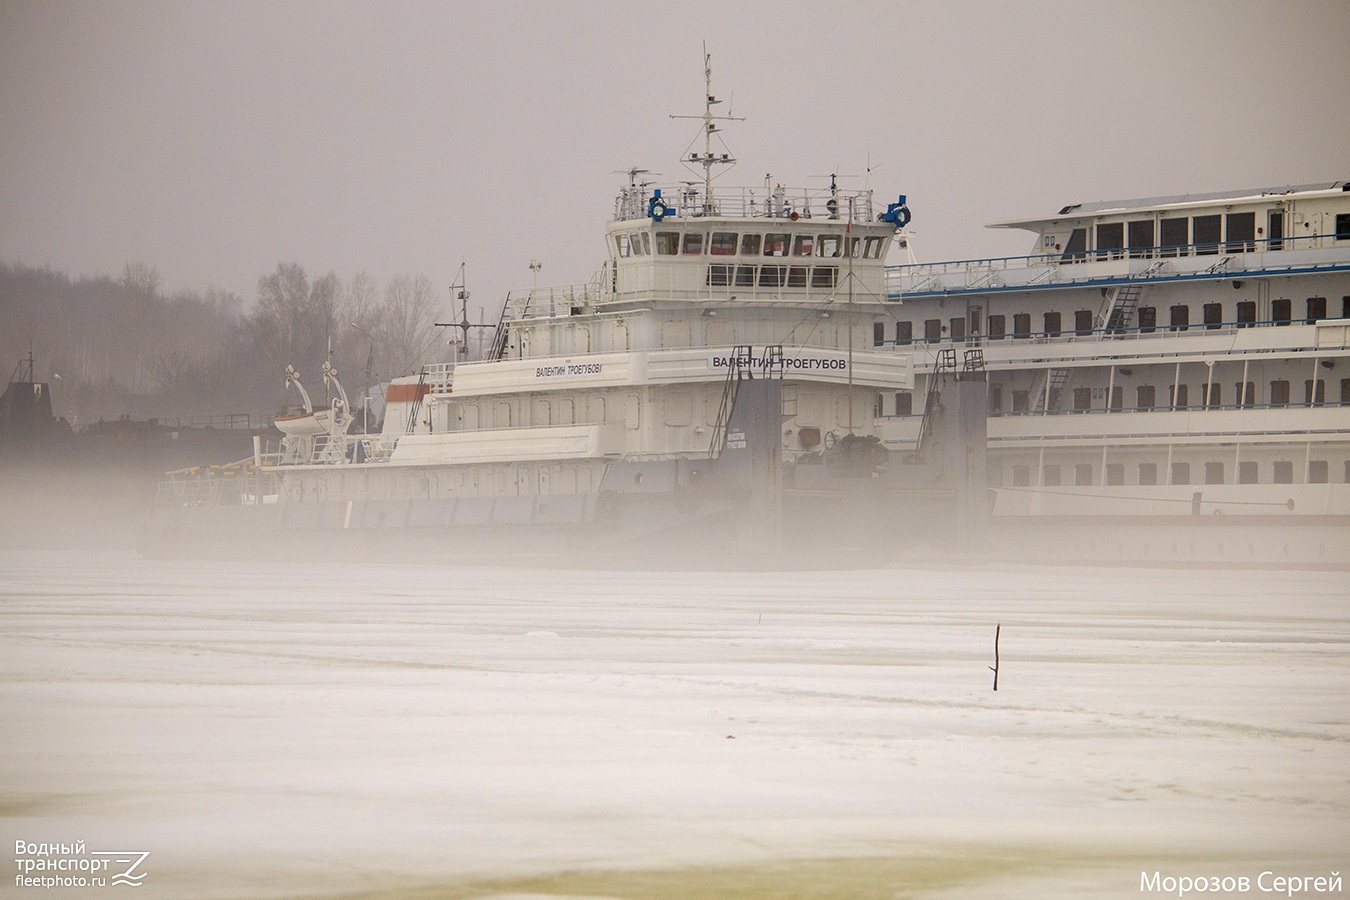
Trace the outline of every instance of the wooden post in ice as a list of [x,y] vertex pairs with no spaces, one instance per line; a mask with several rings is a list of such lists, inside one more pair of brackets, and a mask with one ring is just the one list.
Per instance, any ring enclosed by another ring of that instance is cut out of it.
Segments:
[[998,689],[999,659],[999,640],[1001,629],[1001,622],[996,626],[995,649],[995,665],[988,668],[994,672],[993,685],[993,689],[996,693]]

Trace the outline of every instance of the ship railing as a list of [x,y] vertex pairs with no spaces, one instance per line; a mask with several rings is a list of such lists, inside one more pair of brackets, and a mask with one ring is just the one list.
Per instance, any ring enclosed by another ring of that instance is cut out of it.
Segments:
[[864,223],[875,221],[873,191],[843,191],[824,186],[817,188],[789,188],[781,186],[737,187],[714,187],[710,199],[700,185],[679,184],[675,185],[647,185],[625,188],[616,199],[615,219],[624,221],[649,217],[649,204],[657,190],[666,209],[665,215],[680,218],[712,217],[786,219],[796,218],[842,220]]
[[[1215,275],[1288,268],[1308,263],[1288,255],[1295,251],[1335,249],[1338,234],[1314,234],[1289,237],[1184,244],[1152,247],[1079,250],[1029,255],[981,258],[888,266],[886,270],[887,293],[894,298],[907,293],[932,293],[938,291],[976,291],[987,288],[1096,282],[1107,278],[1156,279],[1198,274]],[[1115,264],[1103,267],[1094,263]]]
[[338,435],[316,435],[308,451],[297,454],[295,450],[283,451],[279,444],[270,442],[259,456],[259,463],[263,469],[301,465],[336,465],[356,463],[376,463],[387,462],[392,455],[398,436],[389,436],[376,434]]
[[[972,332],[962,336],[921,337],[917,336],[907,339],[889,338],[873,341],[873,347],[914,347],[935,349],[944,345],[989,346],[1015,346],[1029,344],[1070,344],[1076,341],[1099,341],[1104,337],[1126,340],[1175,338],[1184,335],[1231,335],[1243,330],[1257,327],[1312,325],[1332,327],[1348,320],[1292,318],[1230,321],[1172,323],[1162,322],[1151,325],[1096,327],[1079,329],[1070,327],[1054,331],[1030,331],[989,334]],[[1317,336],[1308,336],[1305,340],[1293,342],[1287,349],[1311,349],[1317,345]]]

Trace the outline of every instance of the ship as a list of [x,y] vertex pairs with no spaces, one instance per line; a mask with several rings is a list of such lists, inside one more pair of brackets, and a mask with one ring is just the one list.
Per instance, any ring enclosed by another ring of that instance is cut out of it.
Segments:
[[[219,469],[180,473],[161,482],[140,546],[148,554],[252,553],[288,546],[385,556],[407,550],[426,558],[689,562],[698,565],[803,563],[817,552],[839,559],[877,558],[898,546],[972,548],[982,545],[989,504],[984,477],[986,382],[978,347],[935,353],[920,435],[896,453],[884,442],[876,398],[916,390],[911,353],[871,342],[876,324],[893,320],[886,258],[911,219],[905,196],[881,203],[870,188],[848,189],[835,178],[810,188],[789,187],[768,176],[758,186],[726,187],[715,176],[736,163],[720,134],[737,117],[718,112],[710,60],[705,57],[703,110],[698,119],[702,146],[681,161],[701,178],[671,185],[648,182],[641,167],[628,169],[603,236],[606,253],[594,277],[582,284],[529,289],[509,294],[481,358],[432,363],[387,384],[379,433],[352,433],[344,396],[325,412],[306,406],[276,423],[286,437],[276,449],[256,439],[253,457]],[[304,390],[292,368],[287,383]]]
[[917,386],[878,398],[879,432],[887,446],[900,451],[918,442],[931,363],[950,350],[980,349],[988,375],[987,474],[991,496],[990,551],[998,555],[1075,562],[1350,564],[1350,182],[1336,182],[1066,205],[1049,215],[994,224],[1034,234],[1027,255],[924,263],[911,259],[886,270],[892,321],[873,324],[872,347],[911,357]]

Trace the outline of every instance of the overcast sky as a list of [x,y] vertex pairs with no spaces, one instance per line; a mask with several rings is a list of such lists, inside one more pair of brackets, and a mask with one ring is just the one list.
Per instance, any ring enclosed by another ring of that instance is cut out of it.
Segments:
[[790,184],[826,185],[829,172],[864,177],[883,195],[908,194],[917,254],[924,260],[1027,252],[1030,236],[983,228],[990,221],[1043,214],[1074,202],[1350,179],[1350,2],[832,2],[292,3],[75,2],[0,0],[0,261],[53,267],[77,275],[119,274],[127,261],[155,266],[168,290],[217,286],[253,300],[259,275],[298,261],[312,275],[426,273],[444,290],[464,260],[475,302],[497,307],[506,290],[530,286],[529,260],[542,260],[541,284],[586,281],[603,258],[602,230],[627,167],[641,165],[675,181],[690,177],[677,161],[698,130],[670,113],[701,113],[703,40],[713,56],[714,87],[748,121],[728,126],[724,140],[741,161],[719,183],[755,186],[769,173]]

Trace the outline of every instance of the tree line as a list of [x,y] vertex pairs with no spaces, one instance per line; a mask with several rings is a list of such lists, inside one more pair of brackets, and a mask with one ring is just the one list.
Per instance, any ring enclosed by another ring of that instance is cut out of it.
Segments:
[[75,278],[52,269],[0,264],[0,359],[12,367],[32,349],[37,379],[51,382],[55,412],[77,425],[127,415],[136,418],[270,413],[299,399],[284,392],[284,371],[293,364],[314,396],[323,396],[321,366],[329,353],[355,407],[368,386],[415,371],[423,363],[448,359],[447,339],[454,336],[433,326],[443,299],[426,275],[397,275],[382,285],[363,272],[343,281],[331,272],[311,278],[299,264],[285,263],[259,278],[255,302],[216,288],[164,292],[156,269],[142,264],[128,263],[119,277]]

